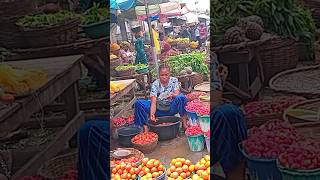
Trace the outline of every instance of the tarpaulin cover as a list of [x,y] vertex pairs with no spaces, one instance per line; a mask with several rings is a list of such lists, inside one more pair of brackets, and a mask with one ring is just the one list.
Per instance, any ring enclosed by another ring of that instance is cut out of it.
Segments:
[[110,0],[110,8],[113,9],[127,10],[136,6],[136,1],[134,0]]

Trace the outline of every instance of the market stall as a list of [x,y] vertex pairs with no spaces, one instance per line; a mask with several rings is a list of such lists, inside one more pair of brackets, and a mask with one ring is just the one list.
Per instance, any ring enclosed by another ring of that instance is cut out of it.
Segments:
[[[80,78],[80,62],[83,58],[83,55],[69,56],[46,59],[38,59],[23,61],[19,61],[4,63],[17,68],[39,68],[44,70],[48,77],[46,83],[34,91],[24,95],[21,98],[17,97],[13,104],[7,105],[0,111],[1,115],[1,137],[4,139],[10,140],[10,134],[20,128],[23,123],[27,121],[30,116],[35,112],[42,111],[44,106],[48,105],[54,101],[58,97],[64,97],[64,101],[67,109],[66,116],[67,118],[64,125],[57,131],[54,139],[43,147],[42,147],[31,156],[29,160],[23,165],[16,162],[13,162],[21,168],[12,174],[15,178],[26,175],[30,175],[37,172],[38,168],[46,161],[57,154],[71,138],[76,132],[76,131],[84,121],[84,115],[79,110],[77,87],[77,82]],[[45,127],[48,128],[45,124],[41,123],[41,128]],[[51,65],[47,66],[49,62]]]

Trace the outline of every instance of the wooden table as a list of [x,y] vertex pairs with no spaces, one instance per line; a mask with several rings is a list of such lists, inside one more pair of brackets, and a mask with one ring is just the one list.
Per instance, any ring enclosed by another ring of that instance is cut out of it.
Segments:
[[80,62],[84,56],[82,55],[76,55],[72,56],[69,56],[21,61],[6,62],[6,63],[15,67],[28,68],[43,68],[48,74],[48,82],[33,93],[33,94],[20,99],[15,100],[14,104],[5,109],[0,111],[0,137],[4,137],[9,133],[20,127],[33,113],[37,112],[54,101],[57,97],[61,96],[64,100],[66,105],[65,109],[67,113],[66,115],[69,122],[67,124],[57,135],[53,141],[43,150],[26,163],[13,177],[13,179],[21,176],[34,174],[43,163],[48,160],[62,150],[65,144],[76,132],[84,121],[83,112],[79,112],[78,93],[77,83],[80,78]]
[[126,95],[128,94],[131,95],[131,99],[129,103],[121,110],[112,117],[118,117],[126,111],[131,108],[131,107],[134,103],[136,101],[135,90],[136,80],[134,79],[129,79],[127,80],[122,80],[116,81],[114,82],[118,82],[126,84],[126,87],[122,90],[121,91],[110,95],[110,99],[111,105],[113,104],[122,98]]
[[[146,89],[151,88],[152,81],[153,79],[152,80],[152,75],[150,71],[148,72],[139,74],[137,73],[131,76],[121,77],[112,77],[112,79],[117,80],[135,79],[136,79],[136,81],[142,88],[145,95],[145,98],[148,98],[148,90]],[[145,83],[144,78],[145,74],[147,77],[147,84]]]

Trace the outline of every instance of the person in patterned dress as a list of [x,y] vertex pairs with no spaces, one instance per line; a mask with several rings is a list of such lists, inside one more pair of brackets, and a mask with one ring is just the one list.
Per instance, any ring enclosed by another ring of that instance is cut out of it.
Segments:
[[134,105],[135,111],[135,125],[144,127],[145,131],[148,131],[146,124],[149,120],[155,121],[158,119],[155,117],[173,116],[179,113],[180,117],[182,117],[183,127],[186,127],[187,118],[186,114],[185,107],[187,103],[187,97],[180,92],[180,84],[177,78],[170,76],[170,67],[164,63],[159,66],[159,72],[160,78],[154,81],[151,88],[150,96],[150,100],[140,99],[136,101]]
[[239,149],[238,146],[239,143],[247,138],[247,134],[246,121],[243,113],[239,107],[231,103],[223,103],[222,97],[223,87],[227,74],[227,68],[219,63],[217,56],[213,53],[211,56],[211,100],[214,102],[211,102],[211,107],[212,109],[210,114],[212,123],[211,122],[210,135],[214,141],[210,142],[213,143],[212,150],[213,158],[213,164],[219,162],[226,176],[226,179],[231,180],[237,179],[238,180],[245,180],[245,163],[244,158]]

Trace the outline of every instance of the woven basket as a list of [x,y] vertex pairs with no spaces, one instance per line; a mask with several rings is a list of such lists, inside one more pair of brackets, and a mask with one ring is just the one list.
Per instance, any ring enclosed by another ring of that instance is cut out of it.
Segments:
[[318,41],[314,43],[315,51],[315,62],[316,64],[320,64],[320,41]]
[[137,149],[141,151],[146,154],[153,152],[157,146],[158,142],[158,135],[156,139],[156,140],[150,143],[142,145],[134,143],[135,142],[131,141],[133,145],[133,148]]
[[294,124],[303,123],[307,123],[314,122],[314,121],[307,118],[299,117],[294,117],[289,115],[288,112],[289,111],[293,109],[300,109],[311,110],[317,112],[319,111],[320,105],[320,99],[314,99],[312,100],[306,100],[295,104],[291,106],[285,111],[283,115],[283,119],[289,122],[294,125]]
[[117,72],[117,76],[122,77],[132,76],[135,72],[135,68],[130,68],[130,69],[119,71],[115,71]]
[[[283,113],[285,112],[281,112],[277,113],[267,114],[262,114],[251,117],[246,117],[246,121],[247,125],[248,128],[257,127],[258,127],[264,124],[269,120],[276,119],[283,119]],[[295,96],[295,101],[300,102],[306,100],[305,98],[297,96]],[[263,103],[274,102],[271,100],[266,100],[264,101],[260,101]],[[291,97],[292,99],[292,96]]]
[[[132,148],[120,148],[118,149],[130,150],[132,154],[125,158],[136,157],[140,158],[138,159],[140,160],[132,165],[135,167],[136,167],[141,164],[142,159],[144,158],[144,154],[140,151],[136,149]],[[110,167],[111,169],[115,167],[117,165],[113,163],[112,164],[112,160],[115,160],[114,156],[113,158],[111,154],[114,152],[112,150],[110,153]]]
[[38,174],[46,179],[55,180],[60,180],[63,176],[65,172],[71,169],[76,169],[78,156],[76,152],[71,152],[73,153],[68,153],[63,155],[57,156],[54,158],[45,163],[39,170]]
[[315,142],[320,143],[320,122],[307,122],[303,123],[297,123],[292,126],[302,135],[306,138],[310,140],[314,140]]
[[294,68],[297,66],[299,59],[299,53],[298,53],[295,40],[286,38],[279,38],[281,37],[274,39],[267,43],[262,45],[260,48],[260,52],[263,69],[264,76],[265,78],[265,82],[268,83],[269,79],[276,74],[285,70]]
[[74,19],[65,23],[53,26],[47,28],[31,29],[23,29],[22,27],[22,36],[23,36],[26,47],[31,48],[47,47],[59,45],[72,43],[73,42],[77,39],[78,35],[78,25],[80,24],[80,20],[78,19]]

